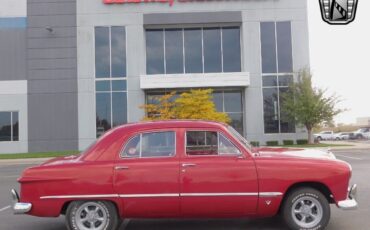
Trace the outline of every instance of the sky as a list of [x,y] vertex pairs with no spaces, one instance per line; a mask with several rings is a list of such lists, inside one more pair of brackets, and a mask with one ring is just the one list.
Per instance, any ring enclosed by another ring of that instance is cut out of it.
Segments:
[[357,13],[355,21],[348,25],[344,25],[336,26],[325,23],[322,19],[318,0],[308,0],[308,13],[310,44],[310,59],[311,69],[315,86],[329,90],[327,95],[335,93],[340,96],[342,101],[338,107],[349,110],[339,115],[334,119],[338,123],[344,123],[348,124],[355,123],[357,117],[370,117],[370,72],[368,68],[370,68],[370,13],[366,10],[370,8],[370,0],[359,0]]

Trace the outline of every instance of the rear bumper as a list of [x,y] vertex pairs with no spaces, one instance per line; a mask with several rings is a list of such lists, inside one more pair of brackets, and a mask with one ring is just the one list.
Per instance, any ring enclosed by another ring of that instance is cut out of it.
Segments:
[[30,203],[23,203],[19,202],[19,196],[16,190],[12,189],[11,191],[13,204],[13,210],[14,214],[24,214],[28,213],[31,209],[32,208],[32,204]]
[[340,209],[345,210],[354,210],[358,208],[358,204],[356,200],[357,196],[357,186],[355,183],[349,190],[349,194],[347,199],[342,201],[339,201],[338,204],[337,204]]

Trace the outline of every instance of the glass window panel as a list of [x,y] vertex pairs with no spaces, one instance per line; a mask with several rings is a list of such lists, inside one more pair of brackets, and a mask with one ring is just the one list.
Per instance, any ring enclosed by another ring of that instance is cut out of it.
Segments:
[[110,93],[97,93],[96,96],[96,109],[97,137],[100,137],[103,133],[111,128],[111,97]]
[[127,122],[127,93],[123,92],[113,92],[112,95],[112,107],[113,127],[114,127],[128,123]]
[[142,137],[142,144],[141,156],[144,157],[167,157],[174,156],[175,154],[175,132],[159,132],[157,133],[153,133],[143,134]]
[[243,108],[242,101],[242,93],[239,91],[226,91],[224,92],[225,108],[225,112],[242,112]]
[[224,99],[223,101],[223,92],[216,92],[214,93],[213,94],[213,101],[215,104],[216,108],[218,112],[224,112],[223,103]]
[[136,158],[140,157],[140,135],[138,135],[133,138],[129,140],[129,141],[126,145],[121,155],[126,158]]
[[166,74],[171,74],[182,73],[184,72],[183,51],[183,33],[182,29],[168,29],[166,30],[165,31],[165,39],[166,61]]
[[158,104],[160,103],[159,99],[165,94],[163,93],[149,93],[151,94],[147,94],[147,104]]
[[276,54],[276,49],[275,28],[275,23],[273,22],[262,22],[260,27],[261,31],[261,38],[262,66],[262,72],[265,73],[276,73],[277,71]]
[[288,90],[288,88],[282,88],[278,89],[280,90],[280,119],[281,133],[294,133],[296,132],[295,127],[295,121],[288,116],[284,109],[284,92],[285,94]]
[[282,87],[288,87],[292,82],[293,84],[293,76],[291,75],[284,75],[286,76],[281,76],[277,77],[279,78],[279,86]]
[[112,77],[125,77],[126,75],[126,43],[125,28],[123,27],[112,27],[111,30],[111,49],[112,55],[111,59],[112,65]]
[[228,139],[221,134],[219,136],[219,146],[218,153],[221,155],[239,155],[240,153],[239,149],[235,147],[235,145]]
[[289,22],[277,22],[276,27],[277,36],[278,58],[278,68],[280,73],[288,73],[293,72],[292,61],[292,49],[291,28],[291,23]]
[[224,72],[240,72],[241,70],[241,55],[240,34],[240,28],[238,27],[234,27],[230,28],[223,28],[222,34],[223,48],[223,64]]
[[213,73],[222,72],[222,68],[221,47],[221,32],[220,28],[205,28],[203,32],[204,42],[204,72],[209,73]]
[[228,116],[229,116],[231,120],[231,124],[230,125],[236,130],[243,136],[244,136],[244,130],[243,123],[244,125],[243,113],[229,113]]
[[13,125],[12,123],[13,133],[13,141],[19,141],[19,113],[17,112],[13,112],[12,115],[12,119]]
[[278,93],[277,88],[265,88],[264,90],[263,88],[264,104],[264,119],[265,133],[279,133],[279,122]]
[[195,131],[191,131],[187,132],[187,146],[204,146],[206,143],[206,137],[205,132]]
[[109,28],[107,27],[96,27],[95,30],[95,59],[96,77],[99,78],[109,78],[110,76],[110,49],[109,32]]
[[11,141],[11,126],[12,128],[11,121],[11,113],[9,112],[0,112],[0,142],[3,141]]
[[113,80],[112,83],[112,91],[126,91],[127,89],[127,81],[125,80]]
[[217,132],[194,131],[193,131],[190,131],[186,133],[187,137],[187,143],[186,150],[188,155],[195,155],[199,156],[204,155],[218,155],[218,136]]
[[184,30],[184,34],[185,42],[184,40],[185,48],[185,72],[188,73],[202,73],[203,71],[202,49],[202,33],[201,29],[186,29]]
[[279,85],[277,83],[277,76],[273,75],[274,76],[263,76],[263,86],[266,87],[271,87]]
[[110,85],[110,81],[96,81],[96,90],[97,92],[102,91],[109,91],[111,90]]
[[163,30],[147,30],[146,33],[146,48],[147,70],[147,74],[164,74],[164,34]]

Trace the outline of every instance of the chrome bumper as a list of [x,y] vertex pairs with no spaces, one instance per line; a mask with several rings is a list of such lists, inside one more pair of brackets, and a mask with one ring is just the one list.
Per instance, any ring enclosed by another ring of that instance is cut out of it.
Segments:
[[339,201],[338,203],[338,207],[343,210],[354,210],[358,208],[358,204],[356,200],[357,196],[357,186],[355,183],[349,190],[349,192],[348,199],[343,201]]
[[30,203],[20,203],[19,200],[19,196],[16,190],[12,189],[11,191],[13,204],[13,210],[14,214],[24,214],[28,213],[31,209],[32,208],[32,204]]

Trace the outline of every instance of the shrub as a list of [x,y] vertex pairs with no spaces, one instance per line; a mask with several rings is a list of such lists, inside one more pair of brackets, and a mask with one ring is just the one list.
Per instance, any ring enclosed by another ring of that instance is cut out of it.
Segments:
[[279,144],[279,142],[277,141],[267,141],[266,144],[268,146],[278,146]]
[[294,141],[292,140],[283,140],[283,145],[294,145]]
[[250,144],[254,147],[259,147],[260,145],[261,144],[257,141],[251,141]]
[[297,144],[300,145],[307,145],[308,144],[308,140],[306,139],[299,139],[298,141],[297,139]]

